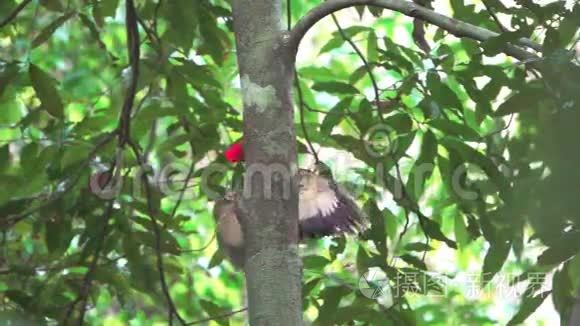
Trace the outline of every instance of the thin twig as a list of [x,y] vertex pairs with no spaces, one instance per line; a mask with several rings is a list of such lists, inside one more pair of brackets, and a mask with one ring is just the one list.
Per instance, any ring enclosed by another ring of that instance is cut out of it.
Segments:
[[159,11],[162,5],[163,0],[158,0],[158,1],[154,9],[153,20],[153,30],[157,36],[158,40],[159,39],[157,26],[157,22]]
[[298,99],[299,103],[300,115],[300,122],[304,137],[306,141],[313,156],[314,156],[316,165],[318,165],[320,162],[318,155],[310,139],[305,123],[305,118],[304,109],[305,105],[301,88],[299,81],[299,75],[295,69],[295,86],[297,90]]
[[[195,154],[195,144],[191,138],[190,138],[189,142],[191,150],[192,160],[182,188],[179,194],[178,199],[175,204],[171,214],[169,220],[173,219],[176,215],[177,211],[183,200],[186,191],[188,187],[189,182],[193,176],[195,169],[195,162],[194,158]],[[184,117],[180,117],[180,121],[184,130],[185,130],[188,135],[191,135],[191,129],[187,121]]]
[[[425,235],[426,240],[425,242],[425,246],[427,247],[429,246],[430,238],[426,233]],[[422,257],[421,259],[423,263],[425,263],[426,255],[428,250],[424,250],[423,253]]]
[[203,251],[208,248],[215,239],[215,238],[217,234],[217,230],[214,230],[214,231],[211,238],[210,239],[205,245],[199,248],[194,249],[190,249],[180,250],[180,253],[184,253],[199,252]]
[[[155,250],[158,272],[163,294],[166,298],[167,303],[169,310],[168,312],[169,316],[168,320],[170,325],[173,325],[173,316],[176,316],[179,321],[183,326],[187,323],[185,321],[180,315],[171,297],[165,275],[162,248],[161,229],[155,216],[157,214],[154,210],[152,203],[153,200],[149,183],[147,176],[147,173],[142,173],[141,178],[145,191],[147,203],[148,215],[151,220],[153,228],[155,240]],[[137,145],[130,139],[128,139],[128,143],[132,150],[140,166],[145,166],[146,162],[144,161]]]
[[[133,0],[126,0],[126,25],[130,63],[132,73],[132,77],[125,100],[119,123],[119,142],[120,146],[129,145],[133,152],[140,166],[145,166],[146,162],[141,154],[138,145],[130,138],[130,131],[131,113],[135,98],[139,73],[139,59],[140,51],[139,47],[138,18]],[[173,316],[176,316],[179,322],[185,326],[185,321],[179,314],[171,297],[165,276],[162,249],[161,230],[157,221],[152,204],[152,196],[147,173],[142,173],[141,179],[145,189],[148,211],[148,215],[152,222],[155,239],[155,251],[157,259],[157,267],[163,293],[166,298],[168,307],[168,317],[169,325],[173,325]]]
[[241,312],[243,312],[247,310],[249,308],[245,307],[238,310],[230,311],[226,313],[209,317],[209,318],[202,319],[187,323],[186,325],[194,325],[203,323],[232,316]]
[[[299,105],[300,115],[300,122],[304,137],[308,145],[311,152],[315,159],[315,164],[317,167],[320,162],[318,155],[310,139],[305,123],[304,107],[305,107],[302,90],[300,84],[299,75],[295,67],[294,72],[294,77],[295,85],[297,92]],[[291,16],[292,9],[292,0],[286,0],[287,18],[287,28],[290,32],[292,25],[292,14]]]
[[161,41],[155,32],[155,30],[148,26],[147,25],[140,17],[137,17],[140,26],[142,27],[146,34],[152,45],[155,46],[159,47]]
[[[83,325],[85,316],[90,289],[98,266],[98,263],[104,243],[108,233],[109,227],[109,221],[112,215],[114,200],[110,200],[105,216],[102,222],[103,224],[102,234],[96,247],[94,252],[94,256],[89,269],[85,275],[79,292],[78,303],[80,304],[80,308],[78,322],[79,325]],[[73,310],[76,304],[71,305],[71,310]],[[117,170],[118,172],[122,166],[117,166]],[[71,316],[67,315],[67,319]],[[119,162],[115,163],[119,165]]]
[[148,141],[143,154],[145,161],[148,161],[149,156],[152,151],[153,151],[156,140],[156,136],[158,121],[156,118],[151,124]]
[[401,243],[403,237],[406,233],[408,230],[409,225],[410,221],[408,209],[404,208],[405,218],[405,224],[402,231],[399,235],[399,241],[397,242]]
[[507,32],[509,30],[503,26],[496,14],[489,5],[488,5],[486,0],[482,0],[483,5],[485,6],[486,10],[496,23],[499,29],[503,32]]
[[511,126],[514,116],[514,114],[512,113],[509,118],[508,123],[504,127],[489,133],[489,134],[482,136],[481,139],[489,137],[502,132],[506,130]]
[[33,0],[24,0],[3,20],[0,23],[0,28],[2,28],[9,24],[12,20],[16,18],[16,16]]
[[372,68],[369,64],[367,60],[362,52],[358,47],[346,34],[340,24],[333,12],[331,16],[341,36],[353,49],[359,57],[363,64],[371,82],[373,89],[375,97],[375,105],[377,106],[379,119],[384,123],[383,111],[380,102],[380,91],[376,80],[373,73]]
[[[83,325],[84,321],[84,316],[86,312],[87,301],[99,260],[105,239],[108,233],[109,221],[112,215],[115,201],[111,199],[104,214],[104,218],[102,220],[103,226],[100,237],[98,238],[93,255],[94,256],[87,272],[84,277],[77,297],[74,301],[70,303],[62,322],[63,325],[67,325],[75,310],[76,306],[80,304],[79,316],[78,321],[78,325]],[[123,151],[121,147],[118,147],[115,159],[109,170],[111,177],[115,172],[116,178],[120,177],[123,164]]]
[[182,188],[179,194],[179,196],[174,206],[170,216],[170,220],[174,218],[180,205],[183,200],[186,191],[188,187],[188,184],[192,177],[194,172],[195,163],[192,159],[192,162],[190,166],[187,174]]
[[108,144],[114,137],[117,134],[113,132],[113,133],[106,134],[103,138],[88,155],[86,160],[80,165],[76,175],[70,179],[70,180],[66,185],[63,190],[58,192],[46,201],[38,206],[29,209],[19,214],[15,215],[8,216],[4,223],[8,226],[12,226],[17,223],[26,218],[32,214],[41,210],[47,207],[56,201],[60,199],[77,184],[83,174],[93,158],[101,148]]

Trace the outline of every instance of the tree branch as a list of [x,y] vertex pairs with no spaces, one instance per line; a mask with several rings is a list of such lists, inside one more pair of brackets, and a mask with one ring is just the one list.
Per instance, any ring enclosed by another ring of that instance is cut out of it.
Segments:
[[[455,19],[442,15],[431,10],[408,1],[398,0],[328,0],[313,9],[300,19],[290,32],[289,39],[289,44],[297,51],[300,42],[308,30],[323,18],[339,10],[359,5],[370,5],[392,10],[406,15],[410,17],[418,18],[443,29],[458,37],[466,37],[480,41],[484,41],[499,35],[499,34],[477,26]],[[515,45],[507,45],[504,50],[506,54],[523,61],[528,61],[538,59],[537,56]],[[541,51],[541,46],[528,39],[523,38],[518,41],[518,45],[529,47],[537,51]]]
[[3,20],[0,23],[0,28],[2,28],[9,24],[12,20],[16,18],[16,16],[33,0],[24,0]]
[[191,325],[195,325],[205,323],[210,321],[214,321],[220,319],[227,318],[225,317],[230,317],[238,313],[246,311],[249,308],[245,307],[240,309],[232,311],[227,312],[219,315],[212,316],[208,318],[202,319],[187,323],[188,326]]
[[[168,322],[170,326],[173,325],[173,316],[176,317],[181,325],[185,325],[186,323],[179,313],[172,299],[165,275],[162,247],[162,239],[161,228],[155,215],[158,214],[151,204],[153,200],[148,178],[147,173],[141,173],[141,179],[145,192],[148,214],[153,227],[155,242],[155,253],[158,273],[162,291],[166,299],[168,308]],[[146,166],[146,162],[141,154],[137,145],[130,138],[127,141],[133,152],[140,166]]]
[[311,141],[306,127],[305,120],[304,110],[305,106],[302,90],[300,84],[299,76],[297,71],[295,69],[295,85],[297,92],[299,105],[300,115],[300,122],[303,134],[306,141],[311,152],[314,157],[316,165],[318,165],[320,161],[317,153]]
[[138,86],[140,51],[140,47],[136,9],[132,0],[126,0],[126,22],[127,48],[129,59],[129,64],[131,72],[131,79],[125,98],[121,112],[119,123],[118,132],[119,146],[123,147],[128,141],[130,137],[130,126],[131,114],[133,107]]

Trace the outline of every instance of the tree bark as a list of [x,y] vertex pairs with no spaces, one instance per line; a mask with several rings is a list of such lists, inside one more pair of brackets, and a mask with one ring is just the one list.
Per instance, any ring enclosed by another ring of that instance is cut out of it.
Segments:
[[[465,37],[480,41],[485,41],[491,38],[498,36],[499,34],[477,26],[455,19],[440,14],[432,10],[410,1],[398,0],[327,0],[314,8],[301,18],[293,28],[290,35],[290,42],[296,50],[301,40],[308,30],[321,19],[334,12],[357,5],[363,5],[374,6],[395,11],[411,17],[418,18],[424,21],[439,27],[452,34],[458,37]],[[504,53],[523,61],[538,60],[537,56],[528,52],[519,46],[508,44],[503,49]],[[541,46],[526,38],[521,38],[515,44],[531,48],[537,51],[541,51]]]
[[245,188],[239,206],[239,214],[245,237],[246,251],[245,273],[249,308],[250,325],[303,325],[301,289],[302,271],[297,249],[298,231],[298,213],[297,188],[295,180],[296,164],[296,146],[291,95],[294,66],[294,52],[288,42],[289,38],[282,26],[282,0],[234,0],[233,5],[234,28],[244,107],[244,143],[246,162]]

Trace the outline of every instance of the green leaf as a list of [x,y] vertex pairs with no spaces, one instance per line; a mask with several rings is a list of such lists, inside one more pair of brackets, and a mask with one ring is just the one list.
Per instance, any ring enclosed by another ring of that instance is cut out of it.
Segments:
[[435,136],[432,132],[428,130],[423,136],[422,140],[421,149],[417,162],[422,163],[433,163],[437,154],[437,140]]
[[511,96],[504,102],[503,102],[493,114],[495,116],[504,116],[515,113],[525,112],[529,112],[534,110],[538,108],[541,103],[546,100],[546,94],[543,88],[536,88],[528,87],[516,93]]
[[357,94],[360,92],[356,88],[349,84],[341,82],[316,82],[311,88],[317,91],[322,91],[333,94]]
[[95,21],[99,26],[104,26],[104,18],[109,17],[113,17],[119,4],[119,0],[102,0],[93,4],[92,14]]
[[543,303],[546,298],[550,295],[551,291],[545,291],[533,297],[529,295],[523,297],[523,300],[520,306],[519,310],[513,318],[508,322],[507,326],[516,325],[520,325]]
[[420,198],[425,188],[425,184],[432,174],[435,166],[434,163],[437,152],[437,141],[433,133],[428,130],[423,136],[420,153],[409,174],[407,185],[408,192],[415,198]]
[[333,244],[330,245],[329,250],[329,254],[331,258],[332,261],[336,260],[336,259],[338,255],[339,254],[343,253],[346,247],[346,240],[344,237],[340,237],[335,239]]
[[330,135],[334,127],[340,123],[346,116],[349,111],[350,106],[353,100],[353,97],[345,97],[338,102],[325,116],[320,126],[320,132],[325,135]]
[[2,293],[10,300],[25,309],[30,305],[33,300],[33,297],[26,293],[22,291],[18,290],[9,290]]
[[59,12],[65,11],[64,10],[64,6],[60,0],[40,0],[40,4],[44,7],[52,11]]
[[367,7],[373,16],[379,18],[377,17],[381,17],[383,12],[384,8],[376,6],[369,5]]
[[164,14],[169,25],[167,30],[163,37],[167,39],[170,42],[187,51],[192,47],[198,24],[198,14],[195,10],[197,6],[189,0],[172,0],[164,4],[163,8],[165,9]]
[[[178,255],[181,252],[180,247],[177,241],[169,232],[166,231],[161,234],[161,239],[160,248],[162,252]],[[157,249],[157,241],[154,232],[134,232],[133,234],[136,240],[140,242],[153,249]]]
[[318,318],[314,323],[326,325],[329,324],[334,324],[335,317],[339,304],[343,297],[351,293],[350,289],[344,286],[332,286],[328,287],[321,291],[320,297],[323,301],[323,303],[319,310]]
[[[343,29],[344,34],[348,37],[351,38],[362,32],[372,31],[373,29],[369,27],[357,25],[354,25]],[[334,31],[333,34],[338,36],[340,35],[339,31]]]
[[65,252],[74,236],[71,218],[66,216],[55,216],[50,218],[49,218],[45,224],[46,229],[45,233],[45,237],[47,248],[50,253],[60,254]]
[[73,16],[75,12],[70,12],[63,15],[54,20],[54,21],[45,27],[32,41],[31,45],[33,49],[41,45],[49,39],[55,31]]
[[225,258],[225,257],[222,251],[221,250],[217,250],[211,258],[208,267],[208,269],[210,269],[219,265]]
[[221,66],[223,63],[226,52],[226,47],[229,42],[228,35],[216,25],[217,18],[212,14],[206,10],[200,9],[206,6],[198,5],[196,7],[198,12],[203,11],[199,13],[199,26],[200,32],[203,42],[197,51],[201,54],[208,53],[217,64]]
[[386,237],[385,215],[378,207],[375,201],[370,200],[365,203],[364,210],[369,217],[371,224],[371,229],[367,232],[370,238],[374,243],[376,247],[381,255],[386,261],[388,252]]
[[430,251],[434,249],[429,245],[425,243],[417,242],[412,242],[414,243],[409,243],[405,245],[404,250],[409,251],[415,251],[419,252]]
[[572,292],[575,293],[580,293],[580,255],[576,254],[568,263],[568,275],[570,279],[572,287]]
[[13,81],[17,78],[19,73],[19,69],[18,65],[14,63],[13,63],[8,64],[3,66],[0,66],[0,100],[2,100],[3,94],[7,87],[11,85],[12,81]]
[[200,89],[208,86],[209,85],[219,89],[223,88],[221,84],[216,78],[208,65],[199,65],[190,60],[180,59],[179,60],[184,65],[180,66],[176,66],[177,71],[183,74],[187,81],[195,87]]
[[317,270],[321,270],[328,265],[331,261],[326,258],[326,257],[314,255],[310,255],[303,258],[304,269]]
[[551,243],[550,244],[549,248],[544,251],[538,258],[537,263],[539,265],[553,265],[558,264],[566,260],[579,253],[580,253],[580,232],[570,232],[563,235],[559,238]]
[[362,5],[359,5],[355,6],[355,8],[356,9],[358,14],[359,14],[359,19],[362,19],[366,6]]
[[411,131],[413,126],[413,122],[409,115],[407,114],[398,113],[388,117],[385,121],[386,125],[396,130],[398,134],[403,134],[407,133]]
[[299,70],[299,76],[308,79],[315,81],[321,81],[326,82],[330,81],[334,81],[338,78],[331,69],[326,67],[314,66],[307,66]]
[[412,255],[406,254],[399,257],[400,258],[408,264],[412,265],[413,266],[418,269],[426,271],[427,269],[427,267],[424,262],[420,259]]
[[[224,310],[225,312],[230,311],[224,309],[212,302],[207,300],[200,300],[200,304],[205,312],[210,316],[210,318],[216,317],[224,314]],[[229,325],[229,320],[228,322],[229,317],[222,317],[220,318],[219,318],[211,319],[216,322],[220,325]]]
[[190,140],[192,136],[185,134],[179,134],[171,137],[168,137],[166,141],[161,144],[157,147],[157,151],[161,153],[166,153],[170,152],[174,150],[179,146],[184,144]]
[[[346,41],[338,31],[333,33],[333,37],[321,48],[319,54],[326,53],[343,45]],[[358,26],[351,26],[343,29],[344,34],[349,38],[351,38],[357,34],[362,32],[372,30],[368,27]]]
[[364,65],[363,65],[359,67],[351,74],[349,78],[349,82],[350,84],[354,84],[356,83],[368,73],[367,67]]
[[303,287],[302,286],[303,298],[306,298],[312,291],[321,281],[321,278],[317,277],[305,283]]
[[427,74],[427,87],[430,91],[432,98],[436,100],[441,105],[448,108],[457,110],[461,110],[463,106],[461,102],[454,91],[450,89],[447,85],[442,82],[438,74],[431,72]]
[[5,145],[1,147],[0,148],[0,172],[2,172],[6,171],[9,167],[11,163],[10,147],[9,145]]
[[345,41],[341,36],[334,36],[322,47],[319,53],[320,54],[322,54],[328,52],[332,50],[340,47]]
[[438,119],[430,120],[429,125],[443,132],[453,136],[457,136],[466,140],[471,141],[478,141],[482,138],[476,131],[465,125],[452,121],[445,119],[442,118]]
[[484,53],[488,56],[494,56],[503,52],[503,51],[509,43],[513,43],[519,39],[519,38],[527,36],[524,32],[520,31],[516,31],[512,32],[504,32],[497,36],[492,37],[488,39],[481,43],[481,47],[484,49]]
[[473,163],[481,168],[499,189],[501,192],[502,197],[505,201],[509,201],[509,196],[510,186],[508,181],[498,169],[494,162],[487,156],[467,145],[463,142],[450,137],[445,137],[439,141],[446,147],[457,151],[465,162]]
[[464,248],[470,241],[469,233],[468,233],[464,218],[462,214],[457,214],[455,215],[454,226],[454,230],[455,238],[460,248]]
[[511,247],[511,241],[507,241],[500,238],[490,244],[490,247],[484,259],[482,274],[482,287],[492,280],[496,273],[500,271],[509,254]]
[[94,275],[95,275],[95,280],[112,286],[120,293],[127,293],[131,291],[131,287],[126,277],[119,271],[115,268],[107,266],[99,266],[96,271]]
[[441,230],[440,224],[424,216],[419,215],[419,219],[421,227],[425,234],[431,238],[437,240],[442,241],[447,244],[450,248],[456,249],[457,247],[456,243],[452,240],[446,237]]
[[42,104],[42,108],[55,118],[62,119],[64,116],[64,107],[56,87],[54,79],[36,65],[30,63],[29,72],[29,76],[35,91]]
[[378,49],[377,51],[378,46],[377,41],[377,37],[374,31],[370,31],[368,36],[367,45],[367,61],[371,63],[373,62],[377,62],[378,58]]

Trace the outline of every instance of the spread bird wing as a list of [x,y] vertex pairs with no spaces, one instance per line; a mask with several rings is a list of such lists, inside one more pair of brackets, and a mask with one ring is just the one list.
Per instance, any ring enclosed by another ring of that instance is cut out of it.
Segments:
[[347,233],[354,233],[362,231],[365,227],[365,218],[355,202],[348,194],[337,186],[332,186],[325,190],[306,196],[302,196],[299,201],[299,218],[301,238],[324,236]]

